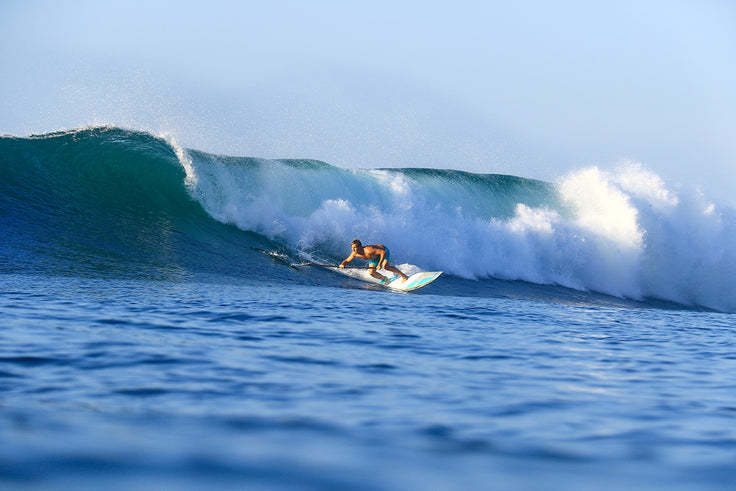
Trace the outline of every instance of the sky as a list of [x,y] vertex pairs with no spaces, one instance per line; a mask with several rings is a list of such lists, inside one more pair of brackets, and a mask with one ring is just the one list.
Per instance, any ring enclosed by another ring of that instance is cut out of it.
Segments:
[[131,1],[127,2],[0,0],[0,134],[24,135],[95,124],[114,124],[171,136],[182,146],[223,154],[272,158],[313,158],[343,167],[430,167],[508,174],[553,181],[572,171],[594,165],[606,170],[632,159],[661,176],[671,187],[692,186],[724,203],[736,204],[736,88],[736,3],[729,1],[503,1],[411,2],[279,1]]

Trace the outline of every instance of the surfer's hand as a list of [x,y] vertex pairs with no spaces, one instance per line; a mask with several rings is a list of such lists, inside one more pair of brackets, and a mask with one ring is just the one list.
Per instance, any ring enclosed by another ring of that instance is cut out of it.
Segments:
[[343,269],[345,268],[345,264],[344,263],[340,263],[339,268]]

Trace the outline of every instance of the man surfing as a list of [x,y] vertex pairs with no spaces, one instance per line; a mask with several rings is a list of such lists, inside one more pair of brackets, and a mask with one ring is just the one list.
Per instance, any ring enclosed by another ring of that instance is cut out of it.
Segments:
[[356,257],[369,261],[368,269],[371,276],[379,280],[386,285],[389,281],[388,277],[378,273],[377,269],[384,269],[399,275],[404,282],[409,277],[398,269],[389,264],[390,256],[390,252],[388,248],[381,244],[369,245],[364,247],[359,239],[355,239],[351,243],[352,252],[345,260],[340,263],[339,267],[344,268],[346,264],[351,262]]

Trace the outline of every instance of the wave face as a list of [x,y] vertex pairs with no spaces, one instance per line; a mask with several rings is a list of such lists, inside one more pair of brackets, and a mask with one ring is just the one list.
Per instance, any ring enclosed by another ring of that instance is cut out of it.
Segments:
[[[171,276],[184,275],[192,271],[243,271],[243,232],[214,221],[190,195],[185,186],[185,175],[180,152],[175,145],[146,133],[115,128],[101,127],[54,133],[26,138],[0,137],[0,271],[50,273],[129,274],[146,277],[161,275]],[[258,244],[258,238],[245,237]]]
[[220,156],[177,147],[174,143],[145,133],[104,126],[26,138],[6,137],[0,139],[0,201],[4,262],[14,268],[33,268],[39,255],[106,270],[113,264],[122,269],[180,272],[199,270],[252,275],[253,267],[268,278],[280,274],[251,248],[281,248],[296,254],[334,262],[346,257],[352,238],[389,245],[397,265],[442,271],[464,279],[493,278],[554,285],[636,299],[652,298],[736,312],[736,255],[732,246],[736,237],[736,212],[719,208],[697,193],[674,192],[658,177],[632,162],[611,173],[592,168],[575,172],[553,184],[525,178],[430,169],[347,170],[314,160],[271,160]]

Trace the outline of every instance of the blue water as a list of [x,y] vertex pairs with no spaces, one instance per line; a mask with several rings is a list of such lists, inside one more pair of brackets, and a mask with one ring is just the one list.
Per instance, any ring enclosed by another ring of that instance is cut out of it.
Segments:
[[[732,211],[699,206],[694,197],[664,195],[656,182],[647,204],[640,189],[621,201],[612,175],[602,188],[621,218],[615,227],[596,226],[612,216],[608,207],[580,208],[567,187],[507,176],[481,176],[453,171],[347,171],[312,161],[267,161],[214,156],[182,149],[150,135],[111,127],[24,138],[2,138],[0,165],[0,486],[14,489],[249,488],[294,489],[730,489],[736,478],[736,345],[731,253],[720,240],[733,233]],[[330,269],[292,266],[310,260],[334,263],[348,255],[352,236],[378,237],[389,245],[400,269],[445,269],[441,278],[413,294],[397,293]],[[444,243],[412,252],[395,224],[434,240],[444,230]],[[658,269],[662,257],[679,257],[668,269]],[[689,245],[687,235],[697,232],[701,242]],[[690,286],[678,281],[687,274],[696,280]]]

